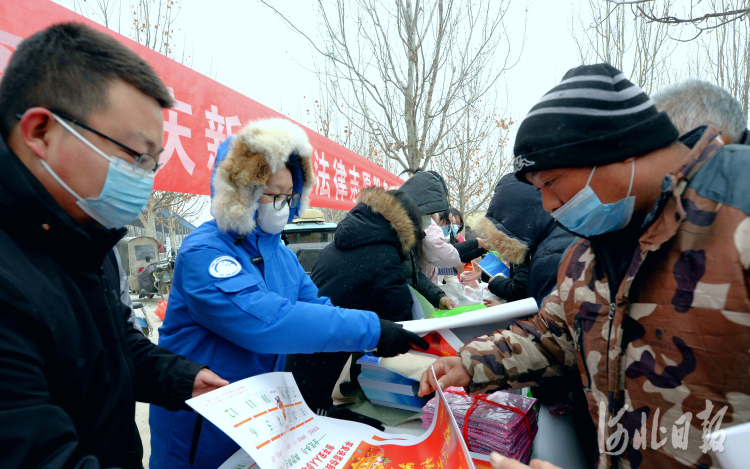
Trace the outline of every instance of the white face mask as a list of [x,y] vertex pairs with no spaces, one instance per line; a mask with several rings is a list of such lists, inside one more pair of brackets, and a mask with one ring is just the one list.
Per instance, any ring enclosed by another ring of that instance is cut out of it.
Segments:
[[285,203],[283,208],[277,211],[273,206],[273,202],[267,203],[259,203],[257,220],[256,221],[258,227],[264,232],[270,234],[277,234],[281,232],[288,221],[289,215],[289,205]]

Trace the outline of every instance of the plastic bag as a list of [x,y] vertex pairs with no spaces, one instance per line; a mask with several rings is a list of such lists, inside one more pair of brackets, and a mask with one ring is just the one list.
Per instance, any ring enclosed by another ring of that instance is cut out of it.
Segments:
[[475,290],[469,286],[454,282],[450,282],[439,286],[446,294],[448,296],[456,302],[457,306],[476,305],[482,303],[482,294],[481,290]]

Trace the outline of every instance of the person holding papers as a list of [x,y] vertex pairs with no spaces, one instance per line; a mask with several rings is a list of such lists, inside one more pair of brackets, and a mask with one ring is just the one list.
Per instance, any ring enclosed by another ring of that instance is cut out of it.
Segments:
[[[537,315],[463,344],[459,357],[442,357],[433,365],[439,381],[430,374],[423,375],[421,395],[440,387],[465,386],[474,393],[530,386],[556,376],[579,375],[599,442],[593,453],[599,468],[624,467],[666,469],[716,467],[717,440],[707,434],[750,421],[750,171],[750,147],[724,144],[716,127],[699,127],[681,137],[667,115],[657,110],[649,97],[609,63],[575,67],[533,107],[519,127],[514,148],[515,177],[540,189],[544,208],[566,228],[582,237],[562,255],[556,290],[547,297]],[[665,445],[667,432],[677,433],[684,427],[684,440]]]
[[[428,344],[416,335],[370,311],[338,308],[326,297],[318,297],[318,290],[290,250],[281,243],[280,234],[286,223],[306,208],[314,180],[310,159],[312,148],[303,129],[286,120],[273,119],[252,122],[218,148],[212,180],[212,220],[203,224],[183,241],[176,263],[174,280],[164,324],[160,329],[160,345],[206,364],[230,382],[265,373],[283,370],[286,353],[301,353],[375,350],[379,355],[392,356],[406,352],[412,343],[426,349]],[[183,411],[171,412],[152,405],[150,412],[152,454],[150,468],[217,468],[240,447],[210,423],[198,419],[195,413]]]
[[[403,258],[410,253],[419,254],[420,213],[416,205],[407,194],[398,190],[386,191],[378,187],[364,188],[357,198],[357,204],[337,226],[334,242],[328,245],[320,254],[312,270],[311,277],[321,294],[330,298],[332,303],[341,307],[370,310],[378,314],[380,318],[395,321],[411,320],[414,301],[402,267]],[[332,405],[331,392],[350,354],[346,353],[318,353],[287,356],[286,370],[292,372],[305,400],[310,408],[321,413],[327,412]]]

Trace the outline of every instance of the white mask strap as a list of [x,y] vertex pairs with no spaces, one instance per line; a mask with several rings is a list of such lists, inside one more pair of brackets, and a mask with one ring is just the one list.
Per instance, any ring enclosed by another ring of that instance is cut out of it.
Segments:
[[631,178],[629,186],[628,193],[626,197],[628,197],[631,195],[631,191],[633,186],[634,178],[634,161],[636,160],[634,160],[630,163],[632,163],[631,168]]
[[85,138],[78,133],[77,131],[61,118],[56,115],[52,113],[53,117],[68,131],[75,136],[90,148],[103,157],[112,163],[112,158],[99,149],[90,142]]
[[69,193],[73,196],[79,201],[83,201],[83,199],[66,184],[56,173],[52,171],[52,170],[44,159],[40,159],[41,164],[42,164],[50,175]]
[[592,171],[588,179],[585,187],[588,187],[592,178],[597,167],[598,166],[594,166],[592,169]]

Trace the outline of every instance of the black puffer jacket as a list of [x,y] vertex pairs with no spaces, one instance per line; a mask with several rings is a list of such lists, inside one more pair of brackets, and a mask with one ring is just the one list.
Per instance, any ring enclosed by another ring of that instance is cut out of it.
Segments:
[[[410,251],[416,244],[417,233],[415,227],[395,197],[378,188],[367,188],[360,193],[357,204],[336,229],[334,242],[328,245],[320,254],[312,270],[311,277],[318,288],[320,296],[328,296],[333,304],[340,307],[373,311],[382,319],[400,321],[411,320],[413,300],[402,269],[404,253]],[[293,373],[307,404],[313,409],[327,410],[332,404],[330,396],[334,385],[350,353],[316,353],[304,355],[287,355],[285,370]]]
[[527,294],[541,304],[544,298],[550,294],[555,287],[560,260],[564,251],[578,238],[560,226],[543,208],[541,194],[532,186],[519,181],[514,174],[509,174],[501,178],[496,187],[485,218],[479,221],[476,228],[478,235],[489,240],[495,238],[498,230],[524,243],[528,250],[523,261],[528,267],[528,277]]
[[0,446],[0,467],[47,468],[65,468],[88,463],[85,467],[141,467],[141,459],[134,455],[135,401],[148,402],[173,409],[182,408],[186,399],[191,397],[194,378],[202,366],[154,345],[128,322],[131,311],[120,302],[113,247],[124,231],[77,225],[0,139],[0,267]]

